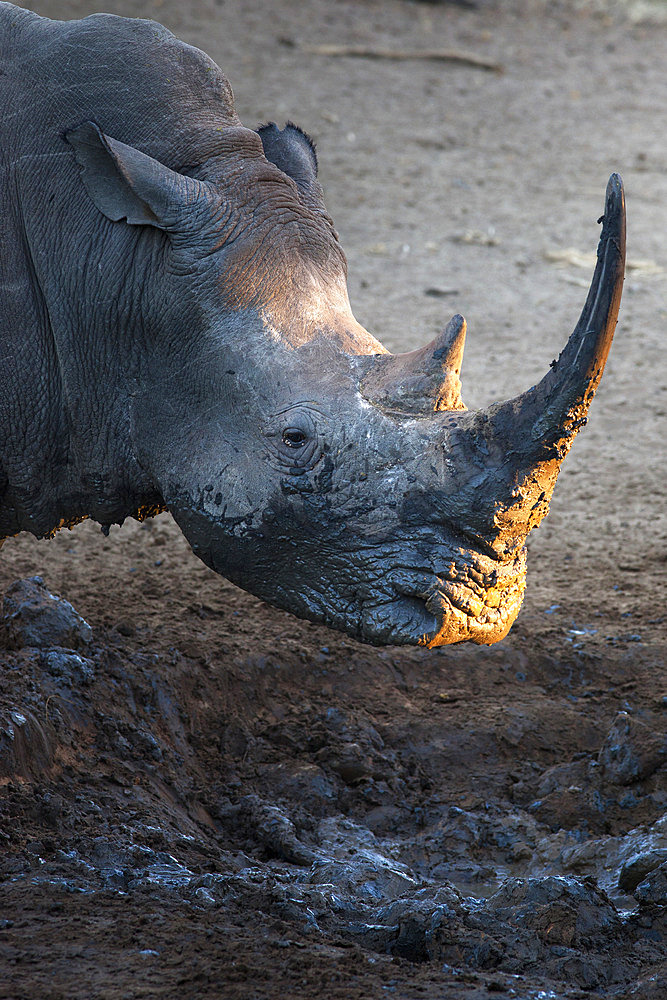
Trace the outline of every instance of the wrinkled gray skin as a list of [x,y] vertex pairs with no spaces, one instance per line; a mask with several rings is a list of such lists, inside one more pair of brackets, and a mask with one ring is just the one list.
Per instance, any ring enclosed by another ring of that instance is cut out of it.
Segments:
[[0,240],[0,539],[25,529],[41,537],[87,516],[105,525],[169,508],[197,554],[216,571],[272,604],[374,643],[494,642],[506,634],[519,609],[525,583],[525,536],[545,515],[557,473],[599,381],[616,321],[623,273],[624,213],[620,178],[610,179],[596,272],[582,318],[559,360],[540,384],[514,400],[469,413],[461,403],[459,378],[465,323],[457,316],[438,339],[421,350],[393,357],[353,319],[347,297],[345,259],[323,203],[312,144],[295,126],[245,129],[235,115],[231,90],[216,64],[154,23],[97,14],[82,21],[53,22],[3,2],[0,6],[0,135],[2,222]]

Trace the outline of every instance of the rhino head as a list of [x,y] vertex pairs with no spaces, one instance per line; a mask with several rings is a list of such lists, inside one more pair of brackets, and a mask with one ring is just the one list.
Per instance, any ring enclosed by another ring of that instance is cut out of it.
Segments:
[[596,271],[580,320],[558,360],[540,382],[516,398],[469,412],[461,400],[459,379],[466,326],[459,315],[429,345],[406,354],[390,355],[352,316],[347,295],[345,259],[323,201],[313,145],[297,127],[230,128],[217,140],[214,155],[182,174],[105,135],[89,123],[69,133],[87,190],[100,211],[119,226],[140,227],[158,265],[157,290],[142,317],[142,344],[133,360],[128,392],[133,455],[153,487],[139,502],[168,507],[194,550],[212,569],[269,603],[373,643],[440,645],[465,640],[488,644],[505,637],[518,613],[525,588],[527,534],[545,517],[560,466],[581,426],[602,373],[616,323],[624,271],[624,200],[619,176],[609,179]]

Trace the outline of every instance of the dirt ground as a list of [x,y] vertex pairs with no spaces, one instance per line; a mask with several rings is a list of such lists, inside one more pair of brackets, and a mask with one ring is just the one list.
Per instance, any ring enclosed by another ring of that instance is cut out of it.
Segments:
[[[627,184],[629,266],[616,342],[588,424],[565,463],[548,518],[529,542],[529,582],[524,607],[508,638],[494,647],[377,650],[269,608],[215,576],[196,560],[169,516],[112,529],[109,539],[90,523],[45,542],[19,536],[1,549],[0,592],[7,593],[0,663],[0,998],[24,998],[483,998],[492,994],[529,1000],[583,997],[661,1000],[667,996],[667,616],[666,417],[667,29],[664,4],[496,2],[426,4],[407,0],[154,1],[42,0],[29,5],[51,17],[69,18],[100,10],[155,18],[217,59],[231,80],[244,122],[294,119],[316,137],[326,198],[348,256],[355,315],[393,351],[420,346],[457,310],[469,320],[463,397],[471,407],[522,391],[542,375],[567,339],[585,299],[607,178],[616,169]],[[326,43],[409,49],[455,48],[500,64],[502,73],[448,63],[322,56],[308,49]],[[47,591],[71,602],[86,624]],[[39,574],[45,585],[13,583]]]

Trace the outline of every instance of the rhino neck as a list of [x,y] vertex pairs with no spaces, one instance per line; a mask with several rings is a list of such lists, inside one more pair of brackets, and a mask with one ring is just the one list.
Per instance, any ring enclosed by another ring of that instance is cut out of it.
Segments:
[[[69,527],[89,517],[105,527],[131,516],[141,520],[165,509],[162,500],[133,457],[114,447],[101,463],[96,461],[95,453],[81,457],[79,448],[64,446],[60,440],[56,447],[62,458],[52,468],[40,467],[40,475],[36,466],[30,467],[6,457],[5,464],[11,467],[9,473],[0,466],[0,540],[26,530],[39,538],[53,536],[60,528]],[[109,437],[114,437],[113,431],[109,428]]]
[[130,364],[129,355],[119,347],[101,357],[92,353],[90,339],[76,332],[95,330],[95,317],[77,317],[77,324],[60,323],[58,338],[54,334],[48,309],[40,307],[38,290],[33,289],[38,323],[28,333],[19,326],[2,340],[12,361],[0,373],[0,539],[28,530],[37,537],[50,537],[61,527],[70,526],[89,517],[104,525],[119,523],[131,515],[145,516],[160,509],[162,501],[134,458],[130,444],[129,421],[129,381],[122,367]]

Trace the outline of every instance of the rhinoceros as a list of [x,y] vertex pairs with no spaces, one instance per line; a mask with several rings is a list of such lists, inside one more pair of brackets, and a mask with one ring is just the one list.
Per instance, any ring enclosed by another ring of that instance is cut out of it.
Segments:
[[196,554],[213,570],[271,604],[375,644],[493,643],[508,634],[525,592],[526,535],[544,518],[562,461],[582,424],[603,370],[617,318],[624,270],[624,200],[619,176],[609,179],[596,269],[581,318],[559,358],[540,382],[518,397],[469,412],[461,400],[459,379],[466,323],[457,315],[431,344],[409,353],[392,355],[354,319],[348,301],[345,257],[324,204],[313,143],[297,125],[246,128],[235,113],[231,88],[216,63],[154,22],[103,15],[59,23],[3,2],[0,6],[0,100],[2,225],[0,229],[0,539],[26,530],[41,538],[89,516],[103,527],[169,509]]

